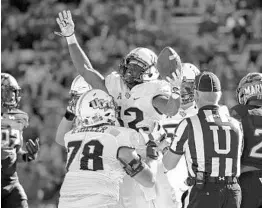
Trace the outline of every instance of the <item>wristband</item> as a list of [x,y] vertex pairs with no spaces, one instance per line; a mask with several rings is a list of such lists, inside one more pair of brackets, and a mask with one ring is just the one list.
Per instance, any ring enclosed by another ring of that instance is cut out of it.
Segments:
[[75,119],[75,114],[67,110],[66,111],[66,112],[64,116],[66,119],[66,120],[71,121],[73,121],[74,117]]
[[146,150],[146,156],[154,160],[157,160],[159,156],[159,154],[157,150],[157,146],[155,142],[151,140],[149,140],[147,144],[145,145],[147,145]]
[[22,158],[24,162],[32,162],[30,161],[34,160],[34,158],[30,156],[28,152],[24,152],[26,153],[23,153]]
[[[139,158],[137,161],[137,159],[133,159],[130,163],[126,164],[127,165],[123,167],[124,169],[128,176],[129,175],[131,177],[133,177],[143,170],[145,167],[145,163],[141,160],[141,156],[139,155],[138,154]],[[137,167],[133,167],[137,165],[138,165]]]

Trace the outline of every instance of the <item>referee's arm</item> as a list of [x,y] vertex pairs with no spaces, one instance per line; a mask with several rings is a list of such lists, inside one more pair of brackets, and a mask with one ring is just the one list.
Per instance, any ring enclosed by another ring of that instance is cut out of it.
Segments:
[[164,166],[168,171],[174,169],[178,163],[181,157],[184,153],[185,151],[185,147],[187,143],[188,139],[188,123],[186,119],[184,119],[178,126],[176,130],[174,135],[174,139],[170,146],[169,150],[164,154],[162,161],[164,165]]

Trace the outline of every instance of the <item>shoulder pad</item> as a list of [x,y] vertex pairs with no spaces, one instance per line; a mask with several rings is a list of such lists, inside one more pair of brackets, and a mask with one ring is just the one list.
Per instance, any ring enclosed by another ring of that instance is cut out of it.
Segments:
[[248,111],[248,109],[246,105],[239,105],[241,104],[237,105],[231,108],[230,111],[230,116],[231,116],[236,119],[239,120],[240,120],[245,116],[247,115]]
[[14,109],[16,110],[13,110],[7,113],[9,114],[7,115],[14,116],[15,120],[19,123],[22,123],[24,127],[24,128],[28,127],[29,123],[29,118],[27,113],[18,109]]

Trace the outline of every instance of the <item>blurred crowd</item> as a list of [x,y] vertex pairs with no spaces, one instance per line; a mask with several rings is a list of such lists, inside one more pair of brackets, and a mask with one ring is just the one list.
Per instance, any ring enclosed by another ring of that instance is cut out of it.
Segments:
[[262,5],[261,0],[164,0],[137,0],[131,1],[117,0],[2,0],[1,35],[2,39],[1,46],[2,60],[1,65],[2,71],[12,74],[18,81],[23,90],[21,109],[28,113],[30,118],[30,126],[25,132],[24,139],[40,137],[41,147],[39,159],[31,164],[19,164],[20,180],[26,191],[32,208],[54,208],[58,198],[58,194],[65,172],[66,151],[54,141],[56,129],[64,113],[69,97],[68,93],[72,81],[77,74],[70,58],[66,42],[63,38],[54,35],[54,31],[59,31],[55,19],[58,13],[64,9],[71,10],[78,40],[91,61],[94,68],[102,69],[105,74],[117,69],[120,59],[130,50],[138,46],[148,47],[158,53],[166,46],[171,46],[180,54],[182,61],[194,63],[202,70],[209,70],[214,72],[221,78],[224,93],[222,103],[232,107],[236,102],[234,94],[237,84],[241,77],[248,72],[255,71],[262,72]]

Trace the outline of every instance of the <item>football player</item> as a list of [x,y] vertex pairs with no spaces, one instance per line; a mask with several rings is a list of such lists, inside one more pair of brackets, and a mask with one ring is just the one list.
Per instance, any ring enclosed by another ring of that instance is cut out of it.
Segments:
[[[176,115],[171,117],[167,116],[160,122],[163,126],[167,133],[168,139],[164,141],[168,143],[165,145],[171,144],[171,139],[175,130],[177,126],[183,119],[197,114],[198,110],[194,100],[194,89],[195,83],[194,85],[195,78],[200,72],[198,68],[194,65],[190,63],[182,63],[182,73],[183,75],[181,89],[181,105],[179,111]],[[184,183],[188,175],[187,171],[186,162],[184,157],[182,157],[178,165],[178,168],[172,170],[167,173],[168,178],[172,187],[173,200],[175,201],[176,207],[181,207],[181,199],[182,195],[189,187]]]
[[[79,120],[78,124],[69,132],[65,134],[65,144],[68,150],[67,163],[66,167],[68,171],[66,175],[60,191],[59,208],[112,208],[121,207],[119,199],[119,194],[120,184],[123,180],[124,176],[127,175],[144,186],[150,187],[154,186],[155,160],[150,158],[153,148],[148,148],[146,152],[142,150],[149,138],[157,138],[162,136],[158,131],[158,126],[156,125],[150,137],[142,131],[141,134],[129,128],[115,126],[117,121],[116,116],[116,108],[112,97],[101,90],[93,89],[84,93],[79,99],[76,106],[76,115]],[[143,157],[147,158],[146,162],[141,159]]]
[[[170,115],[175,115],[179,109],[180,103],[180,97],[179,99],[181,81],[179,76],[173,75],[174,77],[170,81],[170,83],[159,79],[159,73],[156,67],[157,57],[154,52],[146,48],[137,48],[131,51],[122,61],[119,68],[119,72],[113,72],[104,79],[102,75],[93,68],[89,60],[79,45],[74,34],[74,25],[70,11],[64,11],[58,14],[57,22],[61,30],[61,33],[56,33],[66,38],[69,46],[70,55],[77,70],[93,88],[101,89],[113,96],[115,101],[119,107],[118,111],[119,113],[119,122],[121,126],[129,127],[136,130],[142,128],[148,132],[148,133],[152,131],[155,121],[162,120],[163,114]],[[123,195],[131,195],[135,198],[129,203],[130,200],[124,200],[127,207],[134,207],[141,206],[145,207],[151,205],[142,205],[146,197],[146,204],[150,203],[156,196],[162,194],[163,198],[170,194],[154,190],[145,190],[141,191],[138,184],[134,184],[133,180],[129,181],[128,177],[124,184],[129,184],[125,186],[130,188],[125,188]],[[159,206],[169,207],[163,200]],[[168,204],[172,204],[171,195]],[[143,198],[140,204],[139,196]],[[139,205],[134,204],[134,199],[139,204]],[[136,190],[140,193],[135,194]]]
[[144,128],[150,130],[155,120],[159,120],[162,116],[162,114],[171,115],[175,115],[179,109],[180,103],[179,95],[180,91],[181,80],[178,77],[175,81],[171,81],[173,91],[172,96],[170,96],[171,88],[168,82],[159,79],[159,73],[156,68],[157,56],[152,50],[145,48],[137,48],[133,50],[124,58],[120,64],[118,73],[115,71],[110,74],[104,79],[100,73],[93,68],[88,58],[80,47],[74,34],[74,23],[72,19],[70,11],[64,11],[59,13],[59,18],[57,18],[57,22],[60,27],[61,31],[60,35],[66,37],[69,47],[70,55],[77,70],[94,89],[101,89],[109,92],[109,94],[113,96],[118,105],[122,107],[119,110],[122,121],[122,125],[128,127],[135,129]]
[[69,92],[70,98],[68,105],[66,109],[66,112],[59,125],[57,130],[56,137],[56,142],[61,145],[64,146],[64,135],[74,127],[72,126],[75,126],[77,122],[77,118],[75,116],[75,109],[76,103],[80,96],[85,92],[92,89],[90,85],[89,84],[85,82],[84,78],[80,75],[76,76],[71,85],[71,88]]
[[15,78],[9,74],[5,73],[1,73],[1,206],[4,208],[28,208],[27,197],[23,188],[19,182],[16,167],[16,162],[29,162],[36,159],[37,153],[39,149],[39,139],[33,140],[29,139],[26,143],[26,151],[22,150],[23,142],[23,129],[28,126],[28,114],[18,109],[18,106],[21,98],[20,93],[21,89],[17,82]]
[[231,115],[240,121],[242,124],[244,135],[244,147],[241,162],[242,166],[241,168],[240,183],[242,191],[242,199],[241,208],[257,208],[262,207],[262,73],[250,73],[241,79],[236,92],[237,98],[239,105],[234,106],[231,110]]

